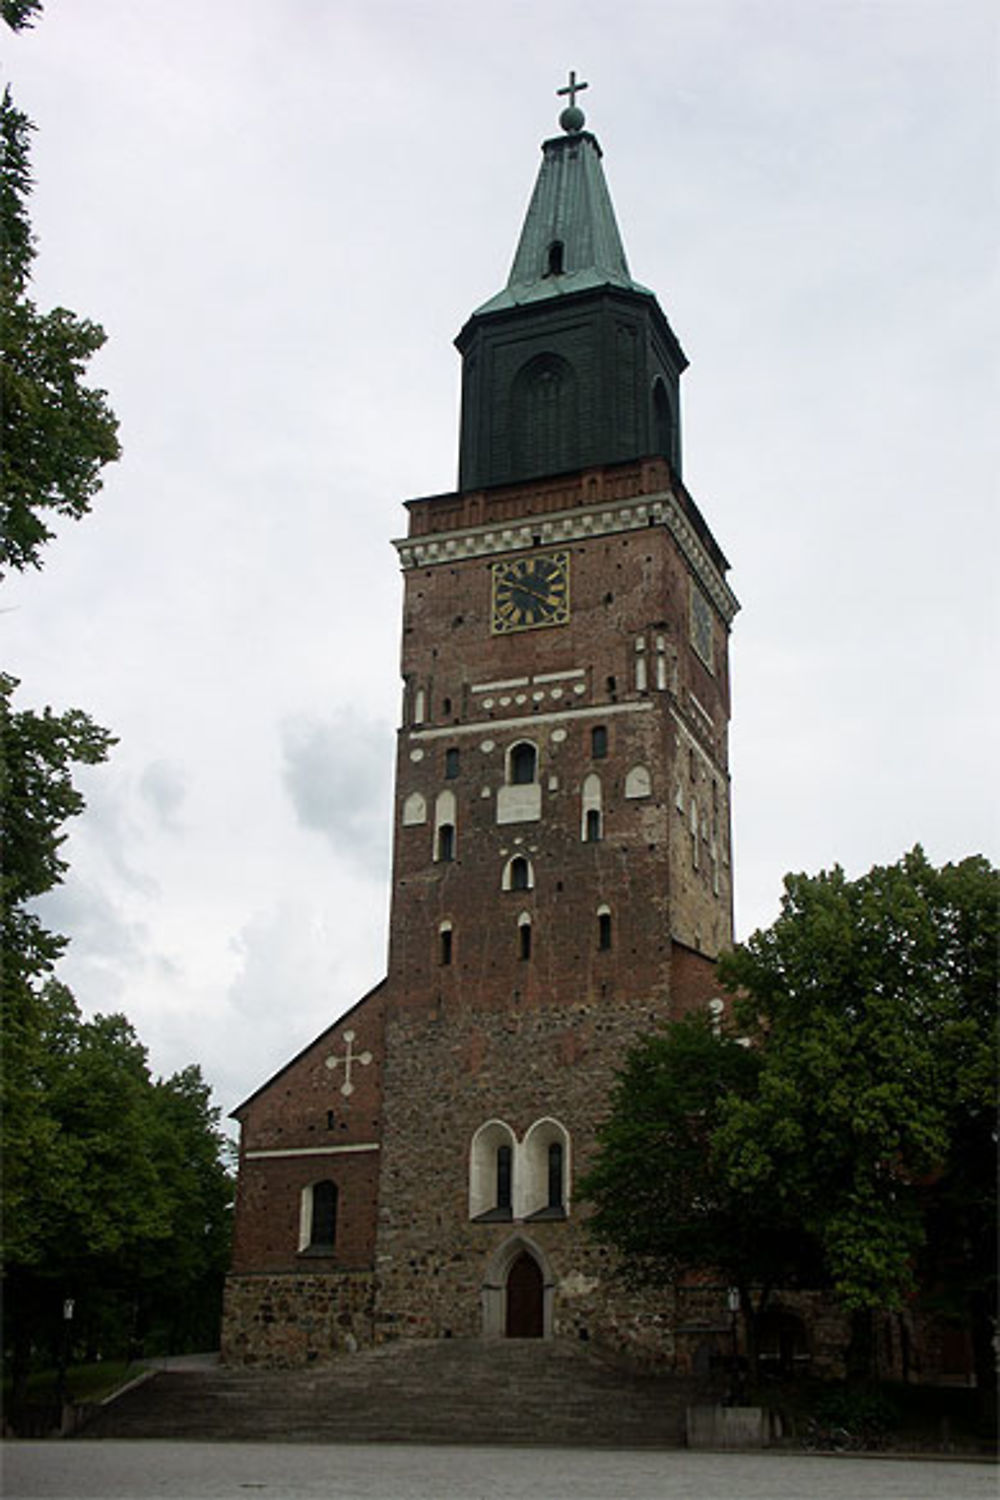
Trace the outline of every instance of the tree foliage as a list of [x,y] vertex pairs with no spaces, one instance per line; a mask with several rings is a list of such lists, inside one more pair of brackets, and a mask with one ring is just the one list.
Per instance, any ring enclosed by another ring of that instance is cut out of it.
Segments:
[[969,1131],[990,1136],[995,1106],[998,872],[979,856],[935,870],[918,847],[898,862],[850,882],[839,867],[815,877],[789,876],[778,921],[721,961],[720,976],[743,995],[737,1014],[764,1059],[756,1097],[732,1101],[717,1139],[732,1181],[782,1204],[794,1204],[807,1230],[821,1240],[828,1272],[838,1296],[849,1308],[899,1308],[914,1290],[934,1186],[962,1164],[959,1143]]
[[33,24],[33,17],[41,13],[42,7],[42,0],[2,0],[0,7],[0,15],[10,28],[15,31],[29,27]]
[[[104,391],[84,384],[87,365],[106,340],[102,327],[61,307],[41,313],[27,294],[35,252],[27,205],[32,183],[29,146],[32,124],[15,105],[8,87],[0,103],[0,321],[2,328],[2,359],[0,363],[0,409],[3,425],[0,453],[0,567],[39,567],[42,547],[55,535],[48,522],[56,515],[78,518],[87,513],[100,486],[102,466],[120,456],[116,422]],[[29,23],[33,5],[5,5],[4,17],[16,30]]]
[[[63,880],[65,824],[84,809],[73,772],[106,759],[114,738],[79,710],[33,712],[13,708],[16,679],[0,673],[0,808],[4,846],[0,883],[0,984],[3,1049],[0,1079],[0,1132],[5,1216],[5,1354],[13,1349],[15,1377],[24,1373],[29,1349],[58,1344],[64,1297],[78,1300],[77,1328],[93,1353],[119,1350],[148,1336],[162,1349],[211,1342],[216,1336],[228,1250],[231,1191],[229,1148],[199,1069],[193,1065],[165,1080],[152,1078],[145,1049],[124,1015],[82,1016],[69,990],[53,976],[67,939],[46,929],[33,903]],[[18,569],[39,565],[52,514],[80,516],[88,510],[104,464],[118,456],[116,425],[103,392],[84,386],[85,365],[105,341],[101,328],[60,308],[42,315],[27,296],[35,250],[29,215],[31,125],[5,90],[0,108],[0,309],[4,341],[0,385],[4,427],[0,466],[0,560]],[[1,17],[15,32],[33,24],[40,0],[0,0]]]
[[694,1015],[669,1023],[662,1033],[642,1039],[630,1053],[612,1093],[610,1115],[598,1132],[599,1149],[595,1164],[579,1185],[580,1194],[594,1203],[591,1232],[622,1254],[625,1277],[637,1283],[661,1284],[689,1270],[713,1269],[739,1289],[744,1309],[752,1315],[760,1310],[773,1286],[798,1281],[807,1258],[796,1216],[776,1214],[772,1205],[754,1189],[731,1181],[726,1160],[714,1147],[714,1140],[733,1101],[754,1098],[758,1090],[762,1058],[727,1032],[716,1033],[705,1016]]
[[648,1281],[713,1267],[739,1286],[806,1283],[827,1287],[852,1310],[897,1309],[919,1288],[987,1332],[996,1310],[995,1086],[997,1059],[998,872],[979,855],[935,870],[918,847],[898,862],[850,882],[842,870],[787,877],[779,919],[719,962],[720,979],[733,995],[737,1038],[725,1031],[716,1040],[698,1019],[674,1023],[634,1048],[618,1083],[585,1190],[595,1203],[594,1231],[623,1255],[632,1274]]
[[63,1299],[72,1296],[78,1308],[75,1332],[97,1353],[122,1352],[151,1341],[160,1350],[212,1344],[217,1335],[222,1280],[228,1258],[231,1182],[228,1147],[198,1068],[192,1066],[164,1081],[151,1077],[146,1052],[124,1015],[83,1017],[65,986],[50,980],[37,994],[31,1052],[20,1057],[21,1082],[34,1101],[33,1110],[14,1112],[21,1134],[7,1142],[4,1159],[7,1236],[5,1259],[8,1288],[7,1336],[21,1349],[23,1367],[28,1345],[56,1345]]

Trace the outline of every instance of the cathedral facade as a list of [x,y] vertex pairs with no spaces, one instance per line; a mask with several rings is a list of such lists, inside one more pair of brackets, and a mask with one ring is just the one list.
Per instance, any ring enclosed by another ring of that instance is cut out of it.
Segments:
[[463,362],[459,484],[454,493],[407,501],[408,535],[395,543],[405,582],[402,629],[403,718],[398,734],[389,953],[386,978],[237,1109],[241,1135],[233,1265],[226,1296],[223,1355],[228,1361],[294,1364],[395,1337],[571,1337],[683,1364],[686,1342],[726,1325],[724,1289],[704,1290],[686,1310],[664,1293],[637,1299],[611,1277],[607,1253],[590,1240],[573,1188],[589,1159],[615,1074],[636,1037],[691,1009],[720,1012],[713,960],[732,938],[728,635],[738,605],[726,580],[728,563],[682,479],[680,381],[687,359],[654,294],[631,278],[606,184],[600,149],[572,95],[558,135],[546,143],[507,286],[472,314],[456,340]]

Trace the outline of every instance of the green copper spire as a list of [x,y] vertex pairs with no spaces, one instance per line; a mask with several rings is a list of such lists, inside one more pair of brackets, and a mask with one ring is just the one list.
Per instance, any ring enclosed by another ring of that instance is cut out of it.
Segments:
[[556,93],[570,96],[570,104],[563,110],[559,121],[565,133],[542,143],[543,158],[506,287],[475,311],[484,314],[606,285],[652,295],[631,277],[601,163],[602,151],[595,136],[584,129],[585,115],[575,101],[577,92],[588,87],[571,72],[569,85]]
[[568,86],[557,93],[570,99],[560,116],[563,135],[543,142],[543,159],[506,287],[472,314],[455,340],[462,357],[462,405],[458,486],[463,490],[484,489],[652,456],[666,457],[677,477],[681,475],[680,376],[688,362],[653,293],[631,278],[603,172],[600,149],[575,98],[586,86],[571,72]]

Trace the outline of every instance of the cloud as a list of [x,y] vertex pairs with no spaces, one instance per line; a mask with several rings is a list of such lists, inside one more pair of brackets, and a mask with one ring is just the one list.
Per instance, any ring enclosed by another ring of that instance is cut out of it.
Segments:
[[176,816],[187,795],[187,782],[185,774],[177,764],[164,760],[156,760],[148,764],[139,779],[138,790],[140,798],[152,809],[161,827],[167,832],[179,832],[181,826]]
[[385,876],[388,835],[388,809],[391,804],[391,734],[383,724],[346,710],[326,719],[302,714],[285,720],[281,726],[284,783],[302,827],[322,833],[342,857],[358,863],[371,876]]

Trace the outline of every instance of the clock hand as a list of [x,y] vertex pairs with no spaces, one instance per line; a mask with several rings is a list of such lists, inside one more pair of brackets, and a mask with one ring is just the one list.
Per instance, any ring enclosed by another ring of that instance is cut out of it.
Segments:
[[522,582],[518,582],[511,585],[512,589],[526,593],[538,599],[543,603],[550,605],[559,602],[552,597],[550,593],[542,593]]

